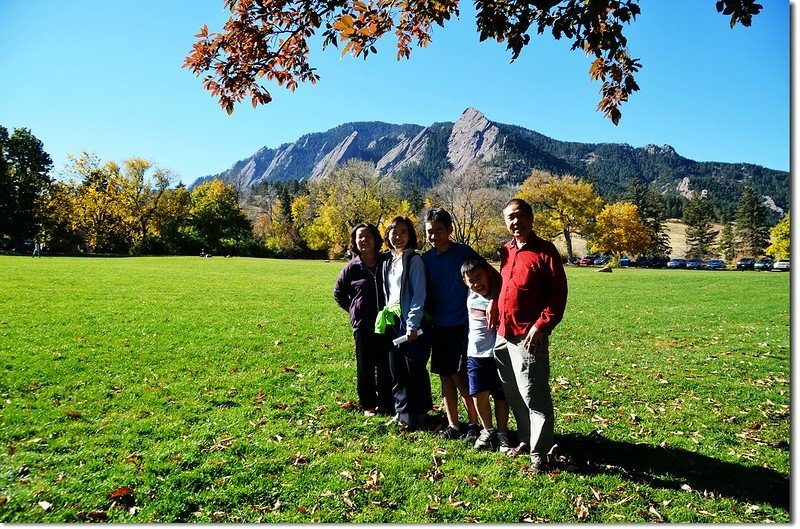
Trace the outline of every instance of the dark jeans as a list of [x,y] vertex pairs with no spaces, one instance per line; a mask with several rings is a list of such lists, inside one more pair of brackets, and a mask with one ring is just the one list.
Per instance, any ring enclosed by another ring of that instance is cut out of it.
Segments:
[[354,333],[356,360],[357,391],[360,406],[365,409],[379,408],[387,413],[393,414],[394,410],[391,375],[389,361],[389,350],[391,344],[384,335],[377,334],[371,329],[356,329]]
[[[430,354],[430,346],[425,333],[412,342],[406,342],[398,346],[392,346],[389,355],[389,359],[392,376],[394,402],[395,410],[399,419],[408,425],[415,428],[421,426],[420,422],[432,408],[433,404],[431,390],[430,376],[427,369],[427,364]],[[387,334],[390,340],[396,337],[400,334],[393,329],[387,330]],[[406,334],[403,326],[401,334]]]

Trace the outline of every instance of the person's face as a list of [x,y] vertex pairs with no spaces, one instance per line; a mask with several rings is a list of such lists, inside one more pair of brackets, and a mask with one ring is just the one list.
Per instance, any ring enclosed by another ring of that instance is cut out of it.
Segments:
[[399,253],[403,251],[408,244],[410,237],[408,227],[405,222],[399,222],[389,233],[389,239],[393,247],[395,252]]
[[355,238],[356,246],[361,254],[371,254],[375,248],[375,241],[373,235],[367,227],[363,227],[356,230]]
[[444,251],[450,246],[450,236],[453,230],[452,226],[448,227],[440,222],[425,222],[426,236],[428,241],[434,249]]
[[532,231],[532,218],[528,214],[521,210],[517,204],[511,204],[503,210],[504,221],[509,232],[515,239],[525,241]]
[[489,293],[490,280],[488,271],[483,268],[479,267],[464,275],[464,283],[473,291],[484,296]]

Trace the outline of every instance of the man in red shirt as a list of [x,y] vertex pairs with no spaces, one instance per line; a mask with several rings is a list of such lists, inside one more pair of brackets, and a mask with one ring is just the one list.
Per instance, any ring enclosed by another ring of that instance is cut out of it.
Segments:
[[547,455],[553,444],[554,412],[549,383],[549,336],[563,316],[567,298],[567,281],[559,252],[552,243],[537,236],[533,230],[533,214],[531,206],[524,200],[515,198],[509,201],[503,211],[504,220],[512,239],[501,248],[501,266],[502,286],[497,302],[498,318],[498,336],[494,352],[498,370],[508,402],[516,420],[520,445],[510,451],[511,456],[530,453],[533,471],[538,472],[546,469]]

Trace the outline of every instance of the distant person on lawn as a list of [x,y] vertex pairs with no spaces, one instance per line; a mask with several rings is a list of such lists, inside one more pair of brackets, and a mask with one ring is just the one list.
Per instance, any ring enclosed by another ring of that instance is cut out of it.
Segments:
[[349,314],[355,342],[357,391],[359,403],[366,416],[373,416],[378,412],[394,415],[391,378],[388,355],[390,344],[384,335],[375,333],[375,319],[385,303],[381,275],[381,264],[389,255],[379,252],[383,242],[377,227],[371,224],[361,223],[354,227],[350,235],[349,250],[354,257],[345,266],[340,273],[334,287],[333,296],[337,304]]
[[424,320],[427,282],[424,263],[417,251],[417,235],[412,222],[406,217],[396,216],[386,228],[385,242],[391,250],[390,255],[382,264],[382,279],[386,304],[375,323],[377,332],[385,332],[390,340],[403,337],[406,341],[390,348],[389,359],[392,377],[395,415],[390,422],[406,428],[415,429],[422,427],[432,406],[430,378],[427,369],[429,355],[428,332]]
[[494,353],[504,390],[517,423],[520,445],[508,451],[511,456],[530,452],[532,471],[539,472],[547,469],[547,456],[553,445],[554,411],[549,382],[550,371],[549,356],[549,336],[561,320],[565,311],[568,290],[566,277],[559,253],[553,244],[538,237],[533,230],[533,210],[525,200],[516,198],[509,201],[503,211],[504,221],[512,239],[501,248],[501,268],[502,284],[497,303],[498,318],[498,337]]
[[[449,425],[440,433],[444,439],[455,439],[465,437],[470,444],[474,444],[482,428],[478,425],[478,415],[469,393],[467,378],[467,356],[468,318],[466,301],[469,290],[462,279],[461,266],[465,260],[480,257],[470,246],[451,240],[453,225],[451,215],[443,208],[434,208],[427,211],[425,217],[426,237],[432,248],[422,254],[429,285],[428,309],[434,313],[430,339],[431,347],[431,371],[440,377],[443,402]],[[468,423],[464,429],[460,423],[458,407],[459,392],[467,413]]]
[[[488,327],[488,310],[490,302],[489,293],[499,289],[501,279],[500,274],[490,266],[484,258],[467,259],[462,265],[461,272],[464,282],[471,289],[466,301],[469,317],[469,329],[467,359],[467,371],[469,383],[469,390],[483,428],[474,444],[474,448],[480,450],[499,448],[502,453],[507,453],[510,448],[507,431],[509,410],[498,374],[493,352],[497,335],[496,330]],[[490,395],[494,400],[497,429],[493,425]]]

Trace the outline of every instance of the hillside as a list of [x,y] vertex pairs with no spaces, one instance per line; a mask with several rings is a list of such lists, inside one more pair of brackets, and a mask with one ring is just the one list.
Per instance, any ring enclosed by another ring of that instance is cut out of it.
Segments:
[[477,109],[467,108],[456,122],[436,123],[426,127],[410,124],[396,125],[380,122],[346,123],[325,132],[306,134],[294,142],[275,148],[264,147],[248,158],[235,163],[227,171],[198,179],[192,187],[203,181],[218,178],[245,189],[259,183],[292,180],[314,180],[326,177],[337,165],[352,159],[366,160],[374,164],[379,174],[393,177],[406,186],[425,189],[434,184],[445,169],[461,175],[471,164],[479,164],[500,184],[518,185],[535,169],[561,174],[573,174],[593,183],[599,194],[607,201],[617,200],[626,191],[630,180],[635,180],[660,191],[665,197],[672,216],[679,216],[682,198],[702,194],[708,198],[719,218],[731,217],[745,184],[753,187],[777,218],[789,209],[790,201],[789,173],[746,163],[699,162],[682,157],[670,145],[634,147],[626,144],[601,143],[597,144],[561,141],[518,126],[492,122]]

